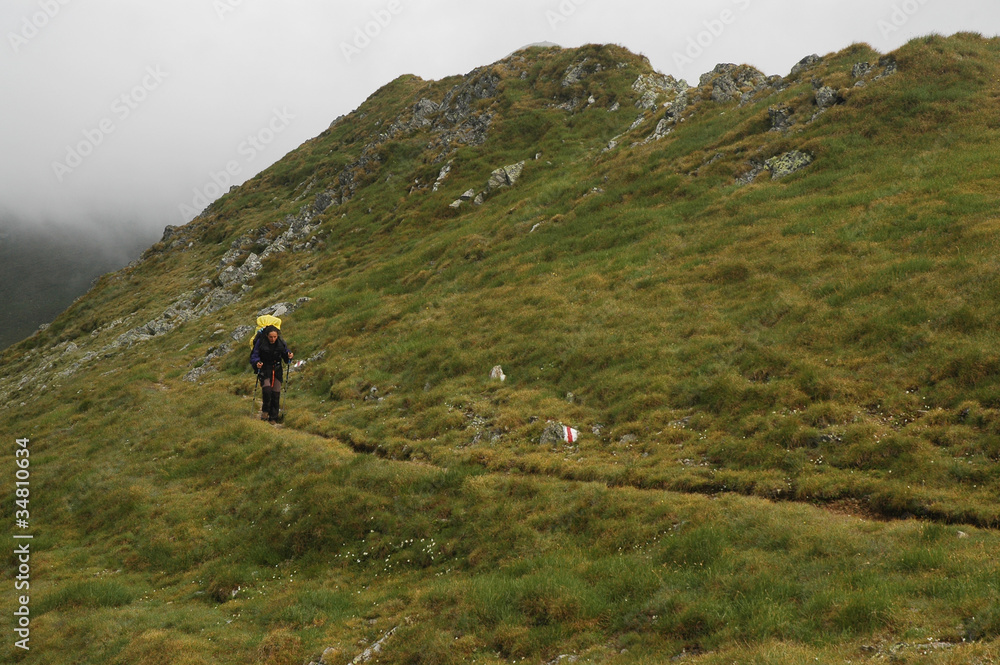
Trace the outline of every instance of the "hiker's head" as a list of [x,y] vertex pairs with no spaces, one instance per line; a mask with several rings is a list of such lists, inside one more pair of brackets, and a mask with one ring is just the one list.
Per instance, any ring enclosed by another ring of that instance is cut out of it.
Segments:
[[268,341],[272,344],[276,343],[278,336],[278,332],[273,329],[267,333],[267,337]]

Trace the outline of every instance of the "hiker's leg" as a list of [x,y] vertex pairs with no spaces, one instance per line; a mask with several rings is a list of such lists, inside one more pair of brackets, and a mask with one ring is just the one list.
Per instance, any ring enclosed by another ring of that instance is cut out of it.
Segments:
[[262,390],[262,398],[261,419],[268,419],[271,409],[271,404],[273,400],[273,391],[269,381],[265,381]]
[[276,421],[279,417],[281,390],[281,382],[277,380],[274,380],[271,389],[271,397],[269,414],[271,421]]

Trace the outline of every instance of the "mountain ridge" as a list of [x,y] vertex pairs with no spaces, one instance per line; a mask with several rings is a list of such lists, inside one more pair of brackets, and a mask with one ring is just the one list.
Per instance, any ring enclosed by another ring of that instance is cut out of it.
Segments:
[[[369,647],[385,662],[556,662],[564,656],[586,662],[841,662],[924,657],[930,643],[944,663],[996,657],[1000,612],[995,599],[1000,443],[1000,356],[993,347],[998,231],[995,148],[1000,139],[1000,40],[961,34],[920,38],[885,56],[862,44],[801,61],[786,77],[768,76],[746,65],[719,65],[693,86],[664,75],[622,47],[532,48],[463,75],[430,82],[406,75],[382,87],[355,110],[155,244],[130,267],[107,275],[48,328],[5,351],[0,393],[8,437],[30,437],[44,563],[33,618],[42,651],[64,638],[79,662],[225,662],[346,663]],[[304,366],[288,373],[282,429],[250,418],[260,401],[245,364],[254,317],[266,311],[283,317],[283,334]]]

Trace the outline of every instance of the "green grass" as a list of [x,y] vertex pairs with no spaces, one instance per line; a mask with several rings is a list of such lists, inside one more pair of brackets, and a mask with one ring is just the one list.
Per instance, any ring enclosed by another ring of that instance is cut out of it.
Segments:
[[[499,75],[498,95],[471,104],[495,114],[484,146],[459,145],[439,192],[429,190],[441,167],[433,129],[373,140],[425,98],[440,101],[462,78],[429,83],[407,76],[382,88],[353,114],[215,204],[186,230],[192,247],[153,246],[139,264],[104,278],[46,330],[6,351],[4,436],[31,438],[32,588],[32,650],[9,658],[31,664],[68,652],[79,663],[274,663],[347,662],[390,632],[379,659],[393,663],[548,662],[569,654],[583,662],[648,663],[682,657],[696,663],[991,662],[1000,633],[996,596],[1000,476],[1000,363],[994,331],[997,225],[998,42],[969,34],[917,39],[895,52],[899,73],[855,89],[849,68],[878,57],[863,44],[832,55],[788,88],[743,106],[693,100],[682,124],[661,141],[632,147],[653,131],[656,116],[603,152],[634,120],[632,82],[648,65],[622,48],[538,49],[478,73]],[[104,351],[104,346],[217,275],[218,260],[234,239],[272,227],[328,189],[351,195],[319,216],[323,245],[270,260],[242,302],[133,347]],[[266,305],[309,299],[281,328],[306,368],[289,376],[282,430],[251,419],[254,396],[242,340],[196,384],[181,378]],[[735,185],[750,163],[794,149],[815,154],[813,165],[782,180]],[[526,159],[522,180],[478,206],[447,207],[465,189],[482,190],[492,169]],[[811,121],[813,76],[842,91],[846,101]],[[798,121],[788,133],[767,132],[767,106],[793,106]],[[582,438],[572,444],[539,443],[548,420],[576,427]],[[560,82],[585,57],[591,73],[570,87]],[[488,378],[499,363],[507,381]],[[582,99],[574,112],[556,106]],[[0,465],[10,479],[14,457]]]

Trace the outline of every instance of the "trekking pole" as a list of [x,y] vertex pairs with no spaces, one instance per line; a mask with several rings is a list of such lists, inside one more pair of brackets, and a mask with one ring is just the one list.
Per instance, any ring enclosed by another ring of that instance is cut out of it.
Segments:
[[256,380],[255,385],[253,389],[252,398],[251,417],[256,413],[255,403],[256,405],[256,392],[257,386],[260,382],[260,373],[255,371]]
[[[285,394],[281,409],[281,414],[282,420],[286,410],[285,405],[287,402],[289,381],[291,372],[291,365],[290,360],[286,362],[287,370],[284,377],[285,380],[282,389]],[[280,363],[280,357],[279,360]]]

